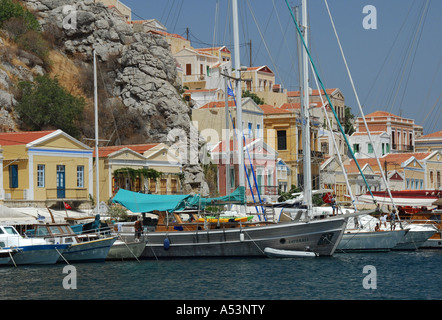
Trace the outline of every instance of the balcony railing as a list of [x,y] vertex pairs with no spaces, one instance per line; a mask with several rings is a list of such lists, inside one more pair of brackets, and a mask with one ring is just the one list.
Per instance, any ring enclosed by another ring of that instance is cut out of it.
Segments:
[[397,144],[392,144],[392,148],[393,150],[406,151],[414,151],[414,147],[413,145]]

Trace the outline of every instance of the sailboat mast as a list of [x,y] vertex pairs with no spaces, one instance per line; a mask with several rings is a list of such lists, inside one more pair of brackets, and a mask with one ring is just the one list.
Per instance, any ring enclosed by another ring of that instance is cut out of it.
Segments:
[[[225,145],[226,163],[225,161],[226,169],[226,195],[230,194],[231,190],[230,189],[230,141],[229,120],[230,122],[229,116],[228,95],[228,81],[227,77],[224,77],[225,95],[225,139]],[[225,72],[227,74],[228,74],[227,69],[226,67]]]
[[236,107],[237,120],[236,127],[238,131],[239,140],[238,138],[238,164],[239,182],[239,186],[244,188],[245,186],[244,154],[243,141],[242,105],[241,92],[241,79],[240,53],[239,36],[238,21],[238,17],[237,0],[232,0],[233,27],[234,39],[234,47],[235,67],[236,75],[235,84]]
[[[300,98],[301,96],[301,121],[302,135],[303,157],[303,177],[304,201],[307,206],[309,216],[312,212],[312,183],[311,164],[310,131],[309,108],[309,97],[308,68],[308,55],[304,47],[302,49],[302,69],[302,76]],[[306,46],[308,45],[307,41],[308,37],[307,7],[307,0],[302,0],[302,23],[303,36]]]
[[97,83],[96,60],[96,54],[95,49],[93,53],[94,75],[94,101],[95,123],[95,153],[96,187],[96,206],[97,214],[101,213],[100,212],[99,207],[100,198],[99,200],[99,163],[98,144],[99,140],[98,139],[98,104]]

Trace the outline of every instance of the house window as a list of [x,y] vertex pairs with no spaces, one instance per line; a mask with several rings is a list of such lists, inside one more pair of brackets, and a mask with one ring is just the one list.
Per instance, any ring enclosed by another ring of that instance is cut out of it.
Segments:
[[257,138],[260,138],[260,124],[257,124],[256,135]]
[[386,143],[386,153],[390,153],[390,144],[388,143]]
[[37,187],[45,187],[45,165],[40,164],[38,165],[37,166]]
[[278,150],[287,150],[287,143],[286,130],[278,130],[277,133],[277,142]]
[[191,75],[192,73],[191,71],[192,67],[191,69],[191,64],[186,64],[186,75]]
[[252,125],[252,123],[250,122],[248,122],[248,132],[249,138],[253,138]]
[[77,166],[77,187],[82,188],[84,187],[84,166]]
[[235,186],[235,172],[234,168],[230,168],[230,188],[234,188]]
[[392,131],[392,135],[391,133],[392,141],[393,150],[394,149],[396,149],[396,133],[393,129]]
[[354,144],[353,147],[354,153],[356,153],[360,151],[359,148],[359,144]]
[[253,190],[253,185],[254,185],[253,183],[254,179],[252,170],[251,168],[247,168],[247,173],[248,181],[247,186],[252,188]]
[[371,153],[373,153],[373,145],[370,143],[368,143],[368,151],[369,155]]
[[267,186],[273,186],[273,168],[268,168],[268,172],[266,173],[268,173],[267,182]]
[[437,171],[437,185],[436,187],[438,190],[441,186],[441,172],[439,171]]
[[17,188],[18,186],[18,165],[10,165],[9,168],[9,187],[12,188]]

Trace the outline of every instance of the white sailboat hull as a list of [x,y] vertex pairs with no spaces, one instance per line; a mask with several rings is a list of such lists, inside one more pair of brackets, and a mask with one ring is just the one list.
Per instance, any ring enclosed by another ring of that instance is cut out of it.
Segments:
[[371,251],[389,251],[399,243],[404,236],[407,230],[383,231],[376,232],[374,231],[365,231],[361,230],[351,231],[346,230],[342,237],[341,241],[337,248],[337,252]]
[[425,225],[427,226],[419,225],[415,225],[411,224],[406,227],[411,229],[406,233],[402,240],[392,249],[395,250],[415,250],[423,246],[426,241],[438,231],[431,225]]

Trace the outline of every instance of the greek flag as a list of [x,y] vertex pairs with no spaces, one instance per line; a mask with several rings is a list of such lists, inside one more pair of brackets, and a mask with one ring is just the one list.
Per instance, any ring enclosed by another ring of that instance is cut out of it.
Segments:
[[230,96],[234,96],[234,92],[233,92],[232,88],[228,87],[227,88],[227,94]]

